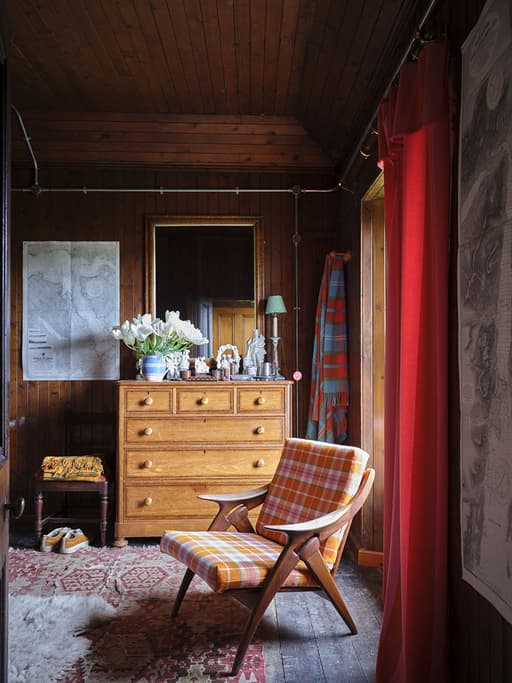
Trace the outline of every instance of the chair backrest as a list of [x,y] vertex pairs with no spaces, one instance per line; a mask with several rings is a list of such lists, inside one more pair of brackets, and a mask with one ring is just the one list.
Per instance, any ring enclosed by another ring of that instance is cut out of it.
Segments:
[[[358,490],[369,456],[366,452],[359,448],[297,438],[289,438],[285,442],[280,460],[256,523],[257,533],[281,544],[286,543],[286,536],[282,533],[265,530],[264,526],[270,524],[283,524],[307,521],[341,508],[349,503]],[[323,541],[321,545],[321,552],[326,562],[332,566],[336,561],[344,529]]]

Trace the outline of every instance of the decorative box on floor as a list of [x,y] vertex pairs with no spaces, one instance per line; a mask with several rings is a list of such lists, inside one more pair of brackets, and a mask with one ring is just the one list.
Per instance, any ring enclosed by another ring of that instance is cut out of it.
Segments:
[[[115,447],[114,440],[114,417],[109,414],[93,415],[75,414],[66,420],[66,451],[75,455],[53,456],[44,457],[40,469],[35,475],[35,526],[36,544],[40,544],[44,526],[50,524],[56,526],[69,525],[80,526],[90,524],[99,524],[101,547],[106,545],[108,517],[109,479],[107,474]],[[75,494],[92,494],[99,497],[97,511],[89,507],[85,514],[77,511],[77,498]],[[58,512],[43,512],[45,494],[64,494],[63,507]],[[107,446],[100,452],[84,454],[87,447],[102,441]],[[82,439],[81,447],[74,445],[77,439]]]

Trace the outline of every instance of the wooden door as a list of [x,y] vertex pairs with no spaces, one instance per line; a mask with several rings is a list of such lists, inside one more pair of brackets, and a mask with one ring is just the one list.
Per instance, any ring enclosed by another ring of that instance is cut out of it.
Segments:
[[247,350],[247,342],[253,333],[255,321],[255,313],[254,306],[247,307],[219,306],[214,305],[213,312],[213,352],[215,357],[218,349],[221,345],[232,344],[238,348],[241,357],[245,357]]

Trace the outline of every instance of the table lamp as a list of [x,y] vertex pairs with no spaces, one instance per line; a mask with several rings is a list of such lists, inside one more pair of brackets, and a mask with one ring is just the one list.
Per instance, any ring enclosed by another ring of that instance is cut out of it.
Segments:
[[280,374],[279,370],[278,347],[278,343],[280,338],[278,335],[278,315],[288,312],[281,295],[270,295],[267,300],[265,314],[273,316],[273,323],[271,340],[273,345],[273,352],[272,361],[273,375],[274,379],[284,379]]

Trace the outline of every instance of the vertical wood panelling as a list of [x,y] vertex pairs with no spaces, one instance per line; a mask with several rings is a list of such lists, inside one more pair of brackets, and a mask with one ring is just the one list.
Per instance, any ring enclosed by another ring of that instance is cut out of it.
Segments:
[[251,45],[250,22],[250,4],[249,0],[237,0],[234,4],[234,17],[237,63],[238,85],[239,86],[238,95],[239,113],[244,114],[251,112],[251,68],[250,49]]
[[[217,83],[217,76],[220,71],[221,65],[209,64],[208,55],[205,40],[205,33],[199,0],[188,0],[184,3],[184,7],[191,44],[190,48],[193,53],[195,66],[198,77],[199,91],[201,95],[201,110],[208,112],[216,112],[215,103],[214,90]],[[217,74],[212,73],[216,70]]]
[[286,0],[286,3],[281,20],[281,34],[279,44],[279,53],[276,66],[275,97],[275,113],[282,114],[290,109],[287,105],[287,99],[291,69],[291,60],[293,53],[294,40],[299,4],[300,0]]
[[[120,242],[121,270],[120,283],[121,321],[143,311],[145,296],[144,287],[145,215],[249,215],[261,217],[264,230],[265,299],[270,293],[282,293],[289,311],[279,319],[284,374],[289,377],[294,369],[294,281],[291,236],[294,231],[294,201],[292,193],[208,194],[68,194],[50,193],[39,196],[14,193],[12,203],[12,350],[11,416],[12,472],[12,496],[23,495],[27,498],[29,520],[32,512],[32,475],[45,454],[58,454],[64,447],[64,416],[66,412],[115,412],[114,382],[104,381],[87,382],[81,381],[24,382],[22,378],[20,344],[22,317],[22,241],[30,240],[116,240]],[[339,248],[337,217],[338,195],[312,195],[301,198],[300,229],[304,236],[301,251],[300,290],[304,305],[300,313],[299,343],[301,356],[299,364],[304,371],[305,379],[301,388],[301,426],[305,428],[315,309],[324,257],[328,250]],[[302,177],[274,174],[185,174],[148,171],[73,169],[42,170],[50,185],[122,187],[241,187],[288,188],[295,184],[305,187],[332,187],[332,177]],[[133,354],[121,347],[121,378],[135,378],[135,368]],[[271,334],[267,321],[266,337]]]

